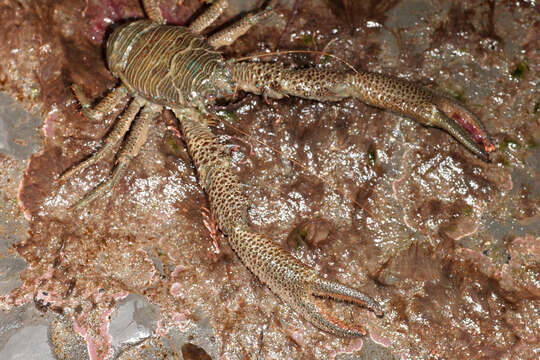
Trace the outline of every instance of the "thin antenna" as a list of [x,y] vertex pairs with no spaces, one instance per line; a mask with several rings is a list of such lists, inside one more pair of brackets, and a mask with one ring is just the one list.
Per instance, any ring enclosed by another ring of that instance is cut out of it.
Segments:
[[245,57],[235,58],[235,61],[243,61],[261,57],[279,55],[298,53],[305,53],[322,55],[331,57],[336,59],[344,64],[350,68],[353,72],[358,73],[358,71],[350,64],[340,57],[330,53],[322,51],[306,50],[290,50],[286,51],[281,51],[271,52],[253,55],[247,56]]
[[268,144],[261,140],[255,138],[243,130],[237,127],[231,123],[227,120],[223,118],[224,124],[231,128],[236,132],[245,136],[249,139],[258,143],[270,149],[276,153],[290,161],[295,165],[306,172],[308,174],[315,177],[328,186],[333,190],[345,198],[349,199],[353,203],[363,210],[374,219],[379,220],[373,213],[364,206],[357,201],[351,197],[346,195],[343,191],[331,184],[320,176],[312,173],[308,168],[298,161],[285,155],[282,151]]

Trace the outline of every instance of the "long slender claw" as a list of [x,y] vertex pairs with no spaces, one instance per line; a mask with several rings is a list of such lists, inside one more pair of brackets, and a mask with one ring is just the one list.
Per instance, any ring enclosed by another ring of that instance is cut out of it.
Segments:
[[319,303],[314,297],[305,299],[301,299],[296,303],[288,303],[295,311],[303,315],[307,320],[320,329],[332,334],[343,337],[356,337],[365,336],[368,332],[362,327],[357,325],[355,326],[348,324],[332,316],[324,311]]
[[372,311],[378,316],[384,316],[379,304],[370,297],[364,294],[356,289],[349,287],[337,282],[333,282],[319,277],[317,277],[311,285],[314,295],[321,297],[328,297],[337,300],[349,302],[357,304],[366,307]]
[[353,97],[368,104],[395,112],[412,118],[424,125],[439,127],[447,131],[472,152],[484,160],[489,161],[491,153],[495,151],[495,147],[480,120],[460,103],[443,95],[440,95],[406,80],[383,74],[358,71],[351,73],[338,72],[330,70],[309,69],[291,70],[277,63],[234,63],[233,80],[239,89],[276,98],[290,95],[323,101],[336,101],[348,97]]
[[347,323],[326,312],[319,298],[325,298],[352,303],[366,307],[371,310],[378,316],[383,315],[380,305],[373,299],[358,290],[336,282],[324,279],[314,270],[293,257],[268,238],[249,230],[247,226],[240,226],[229,232],[229,242],[235,251],[248,267],[296,312],[304,317],[320,329],[339,336],[356,337],[366,335],[366,330],[361,326]]
[[203,186],[209,198],[212,212],[219,227],[228,237],[230,245],[239,257],[252,272],[297,313],[303,316],[320,329],[339,336],[356,337],[366,335],[366,330],[360,326],[350,325],[325,312],[319,298],[324,297],[366,306],[381,317],[382,313],[380,306],[373,299],[357,290],[338,283],[326,280],[319,276],[317,272],[292,256],[270,239],[251,230],[246,217],[249,202],[244,192],[244,186],[230,166],[232,160],[228,151],[217,139],[200,118],[200,114],[192,109],[184,109],[183,111],[173,110],[179,119],[188,148],[199,174],[199,181]]
[[[306,281],[305,286],[299,286],[299,289],[304,292],[303,296],[295,297],[295,301],[289,301],[289,305],[295,310],[320,329],[339,336],[350,337],[364,336],[367,332],[362,326],[349,324],[341,320],[336,318],[324,311],[322,304],[318,301],[316,297],[323,297],[358,304],[366,307],[373,311],[377,316],[383,316],[383,313],[378,303],[370,297],[355,289],[336,282],[330,281],[315,275],[313,279]],[[282,297],[287,298],[287,296]]]
[[478,156],[485,161],[489,161],[489,154],[482,146],[482,145],[474,141],[474,139],[457,121],[453,119],[443,115],[440,119],[440,121],[437,126],[445,130],[453,136],[457,140],[468,149],[473,153]]
[[442,96],[436,99],[437,103],[433,113],[433,125],[437,126],[447,131],[469,150],[481,158],[485,161],[490,161],[490,155],[496,149],[483,125],[475,115],[461,104],[449,98]]

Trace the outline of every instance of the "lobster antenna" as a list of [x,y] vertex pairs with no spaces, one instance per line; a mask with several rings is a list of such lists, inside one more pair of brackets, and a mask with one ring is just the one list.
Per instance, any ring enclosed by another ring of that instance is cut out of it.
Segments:
[[353,203],[363,210],[369,215],[373,218],[378,220],[378,217],[376,216],[369,210],[364,206],[350,196],[347,195],[341,190],[320,176],[312,173],[309,169],[297,160],[287,156],[281,151],[273,146],[268,144],[261,140],[257,139],[253,137],[245,131],[237,127],[227,120],[222,118],[225,124],[236,132],[241,134],[249,139],[258,143],[270,149],[276,153],[290,161],[298,167],[303,170],[308,174],[315,177],[323,183],[330,187],[333,191],[339,194],[343,197],[349,199]]
[[331,57],[336,59],[344,64],[352,70],[353,72],[358,73],[358,71],[351,64],[347,62],[342,58],[333,54],[326,52],[322,51],[308,50],[288,50],[286,51],[278,51],[258,54],[237,58],[234,60],[239,61],[243,61],[261,57],[279,55],[299,53],[317,54]]

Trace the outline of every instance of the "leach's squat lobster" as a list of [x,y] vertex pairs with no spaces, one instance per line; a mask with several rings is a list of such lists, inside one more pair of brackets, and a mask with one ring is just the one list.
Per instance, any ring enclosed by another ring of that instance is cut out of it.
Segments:
[[86,116],[98,120],[129,97],[131,101],[109,134],[100,150],[81,163],[69,169],[60,176],[60,181],[64,181],[102,158],[129,132],[117,157],[117,162],[109,178],[89,192],[75,207],[80,208],[112,188],[145,142],[150,125],[164,108],[172,110],[180,122],[182,132],[199,176],[199,182],[206,192],[218,226],[227,236],[231,246],[243,263],[263,282],[286,303],[320,329],[339,336],[359,336],[367,334],[363,327],[345,323],[325,312],[316,297],[323,297],[360,304],[367,307],[378,315],[383,315],[379,304],[370,297],[353,288],[323,278],[313,269],[303,264],[269,239],[250,230],[247,219],[248,201],[241,184],[230,166],[232,159],[228,150],[218,141],[206,124],[213,105],[217,99],[231,99],[237,89],[278,99],[290,95],[322,101],[337,101],[351,96],[368,104],[393,111],[410,117],[425,125],[439,127],[447,131],[472,152],[486,161],[495,148],[483,126],[474,114],[456,101],[392,76],[367,72],[343,72],[315,69],[293,70],[278,64],[225,61],[216,49],[232,43],[252,26],[272,13],[272,7],[250,14],[233,25],[206,38],[199,34],[227,8],[227,0],[217,0],[188,27],[166,25],[160,10],[154,0],[142,0],[143,5],[149,20],[132,21],[116,28],[108,40],[106,48],[107,63],[112,74],[122,82],[93,108],[77,85],[72,86]]

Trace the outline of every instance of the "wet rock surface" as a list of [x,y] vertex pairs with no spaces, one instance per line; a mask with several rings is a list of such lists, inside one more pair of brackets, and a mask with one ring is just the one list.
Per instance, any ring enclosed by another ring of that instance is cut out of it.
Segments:
[[0,357],[3,359],[45,359],[43,360],[56,359],[55,354],[49,344],[48,330],[49,324],[55,315],[48,314],[44,315],[31,304],[26,304],[9,312],[0,312]]
[[111,316],[111,322],[109,329],[112,339],[112,346],[115,348],[120,348],[125,345],[139,343],[152,335],[156,328],[159,314],[159,308],[149,303],[147,299],[140,295],[130,295],[121,302]]
[[[59,358],[268,358],[321,359],[332,358],[536,358],[538,353],[540,293],[539,165],[540,157],[538,33],[540,25],[538,9],[532,2],[368,1],[280,1],[277,17],[254,29],[224,51],[227,57],[252,55],[277,49],[319,51],[333,54],[354,67],[391,73],[452,94],[474,110],[492,134],[499,150],[491,164],[480,161],[440,130],[421,127],[412,120],[366,106],[354,100],[324,103],[290,98],[276,101],[245,94],[217,111],[224,121],[215,130],[234,150],[234,158],[253,205],[249,214],[254,227],[281,243],[297,257],[330,277],[360,288],[384,305],[385,317],[379,320],[365,310],[344,304],[327,303],[331,311],[347,321],[366,324],[370,335],[364,339],[339,339],[319,331],[290,310],[242,265],[223,237],[218,241],[222,252],[216,254],[200,210],[208,205],[183,144],[169,128],[175,120],[167,113],[157,121],[143,149],[113,191],[79,212],[67,209],[107,176],[114,158],[91,167],[61,186],[55,181],[60,173],[95,151],[114,118],[114,114],[99,124],[83,117],[68,86],[77,82],[92,99],[101,96],[116,83],[105,67],[101,50],[109,25],[123,19],[143,16],[137,0],[9,2],[0,4],[1,40],[0,87],[42,118],[43,149],[26,162],[2,147],[2,203],[1,248],[0,301],[6,323],[12,325],[13,315],[32,304],[50,320],[50,349]],[[302,66],[348,68],[328,55],[293,53],[267,59]],[[168,21],[184,25],[201,4],[197,1],[162,0],[161,6]],[[232,2],[221,23],[243,10],[257,8],[255,1]],[[1,352],[14,347],[20,332],[0,332]],[[19,331],[45,335],[45,324],[30,324]],[[3,280],[22,268],[22,260],[27,264],[16,283]],[[12,126],[0,135],[1,144],[9,144]],[[28,236],[11,236],[25,227],[23,213],[29,224]],[[145,309],[138,320],[137,303]]]

